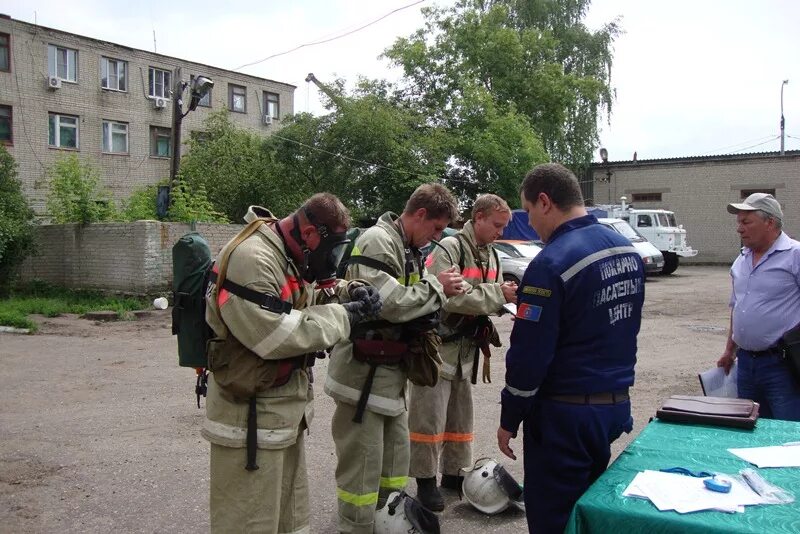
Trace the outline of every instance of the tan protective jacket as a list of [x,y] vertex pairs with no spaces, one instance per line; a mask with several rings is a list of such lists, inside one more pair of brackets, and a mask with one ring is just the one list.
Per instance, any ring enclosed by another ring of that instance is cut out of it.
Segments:
[[[459,318],[456,314],[471,316],[496,314],[506,302],[500,286],[503,280],[502,269],[489,245],[477,247],[472,221],[470,219],[458,233],[468,242],[460,248],[458,236],[445,237],[440,243],[449,252],[450,256],[438,247],[433,247],[426,263],[432,274],[436,274],[451,267],[451,257],[453,263],[458,264],[463,247],[463,265],[462,276],[472,287],[466,292],[448,299],[443,308],[442,321],[439,332],[443,339],[457,332],[449,326],[458,322]],[[458,376],[458,368],[461,367],[460,378],[467,378],[471,376],[476,346],[470,338],[462,338],[458,340],[441,344],[439,352],[443,362],[440,376],[451,381]],[[475,257],[473,250],[477,250],[479,258]]]
[[[441,285],[435,276],[428,274],[424,267],[421,279],[417,270],[410,274],[408,287],[404,285],[405,251],[404,239],[394,221],[399,217],[395,214],[388,212],[381,216],[376,225],[364,232],[356,241],[352,255],[362,255],[384,262],[401,275],[396,279],[378,269],[358,264],[350,264],[346,278],[363,280],[377,288],[382,298],[382,306],[380,318],[394,323],[401,324],[438,310],[446,298]],[[350,340],[345,340],[335,346],[330,359],[324,391],[335,399],[351,404],[357,403],[370,368],[369,364],[354,359]],[[376,370],[374,380],[367,403],[367,408],[373,412],[391,416],[399,415],[406,410],[405,388],[408,375],[403,367],[380,365]],[[392,339],[399,339],[399,328],[394,328],[398,333]]]
[[[218,337],[234,336],[237,340],[264,359],[279,360],[298,356],[330,347],[349,336],[350,328],[346,310],[339,304],[313,305],[317,297],[311,285],[305,283],[286,251],[282,239],[272,230],[271,225],[264,224],[234,250],[229,259],[227,278],[249,288],[276,296],[293,304],[294,309],[288,314],[270,312],[225,290],[220,290],[218,303],[210,297],[216,292],[208,291],[206,319]],[[306,371],[295,371],[285,385],[271,388],[257,396],[258,448],[279,449],[295,444],[304,416],[308,426],[313,414],[313,394]],[[201,433],[210,442],[229,447],[245,447],[248,404],[232,402],[222,397],[211,372],[206,405],[207,417]],[[258,216],[250,209],[244,219],[249,223]]]

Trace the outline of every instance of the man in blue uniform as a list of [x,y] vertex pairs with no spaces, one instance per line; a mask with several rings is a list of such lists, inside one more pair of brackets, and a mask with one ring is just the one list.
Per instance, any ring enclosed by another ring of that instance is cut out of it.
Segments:
[[528,266],[518,293],[518,309],[506,361],[506,385],[501,394],[502,411],[497,446],[506,455],[516,460],[509,443],[523,423],[524,495],[529,532],[563,533],[575,501],[606,468],[610,457],[610,443],[632,428],[628,388],[633,385],[637,346],[644,295],[644,268],[640,257],[627,239],[598,223],[595,217],[586,213],[577,179],[569,170],[558,164],[543,164],[529,172],[521,187],[521,201],[531,225],[548,245]]

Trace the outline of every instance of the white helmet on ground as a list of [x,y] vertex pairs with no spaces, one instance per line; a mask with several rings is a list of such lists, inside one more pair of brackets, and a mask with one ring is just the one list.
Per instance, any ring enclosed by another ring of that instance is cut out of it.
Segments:
[[482,458],[477,460],[471,469],[461,469],[465,474],[462,489],[467,501],[480,511],[486,514],[492,515],[500,513],[512,505],[524,511],[523,493],[522,488],[501,464],[490,458]]
[[390,493],[385,505],[376,511],[374,523],[374,534],[440,534],[440,526],[437,516],[412,497],[403,491]]

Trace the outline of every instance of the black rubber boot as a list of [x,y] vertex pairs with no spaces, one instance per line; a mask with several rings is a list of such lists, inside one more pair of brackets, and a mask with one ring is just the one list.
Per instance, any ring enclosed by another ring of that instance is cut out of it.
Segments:
[[416,478],[418,490],[417,493],[417,498],[423,506],[434,512],[439,512],[444,510],[444,500],[438,489],[436,482],[436,478]]
[[457,491],[461,491],[461,487],[463,482],[463,476],[457,475],[451,475],[443,474],[441,480],[441,487],[451,490]]

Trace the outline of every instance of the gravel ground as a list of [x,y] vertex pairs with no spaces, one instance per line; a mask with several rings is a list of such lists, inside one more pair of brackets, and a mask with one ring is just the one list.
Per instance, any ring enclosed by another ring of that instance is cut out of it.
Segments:
[[[194,404],[194,371],[178,367],[175,339],[169,334],[170,311],[165,309],[133,322],[97,323],[71,316],[50,319],[39,317],[40,333],[32,336],[0,333],[0,360],[5,378],[0,397],[0,532],[203,532],[208,530],[208,444],[198,435],[204,412]],[[681,267],[673,276],[649,278],[646,287],[646,303],[639,350],[636,385],[632,391],[635,429],[612,446],[615,456],[638,434],[664,398],[672,394],[700,394],[697,373],[713,365],[723,349],[729,314],[727,306],[730,283],[726,267]],[[323,393],[320,379],[316,380],[316,416],[306,443],[312,503],[312,533],[335,533],[335,456],[329,428],[334,403]],[[493,382],[475,388],[476,424],[475,456],[498,456],[495,434],[499,419],[499,392],[503,385],[503,349],[494,349]],[[455,495],[447,494],[447,509],[440,515],[443,532],[458,532],[477,525],[482,532],[509,533],[526,530],[523,513],[512,510],[495,517],[480,516]],[[502,339],[507,343],[512,321],[497,319]],[[522,468],[520,460],[503,464],[522,481]],[[314,368],[318,377],[324,377],[325,363]],[[521,454],[521,438],[512,443]]]

